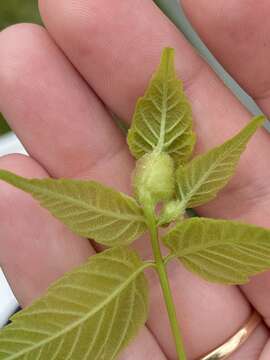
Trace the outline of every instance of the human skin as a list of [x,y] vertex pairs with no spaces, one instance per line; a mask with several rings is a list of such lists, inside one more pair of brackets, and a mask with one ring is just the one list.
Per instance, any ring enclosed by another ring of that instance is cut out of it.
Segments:
[[[223,142],[243,127],[251,119],[250,115],[196,53],[179,32],[151,1],[146,0],[91,0],[40,0],[40,8],[46,30],[36,25],[22,24],[10,27],[0,33],[0,108],[31,156],[11,155],[0,158],[0,167],[27,177],[66,177],[94,179],[125,192],[130,192],[130,175],[135,163],[128,151],[124,136],[110,118],[109,108],[126,122],[130,121],[136,100],[143,93],[151,75],[158,63],[162,49],[167,46],[175,47],[176,67],[192,105],[197,139],[196,154]],[[75,236],[26,194],[1,182],[0,187],[0,263],[21,305],[26,306],[43,293],[51,282],[99,250],[87,240]],[[185,341],[188,359],[193,360],[222,344],[245,323],[255,307],[265,320],[230,359],[265,360],[270,358],[269,323],[270,272],[252,278],[250,283],[240,288],[210,284],[189,273],[176,262],[169,265],[169,274],[178,315]],[[228,69],[256,99],[267,115],[270,110],[268,101],[270,86],[270,71],[267,61],[270,55],[270,24],[262,17],[270,11],[267,1],[187,0],[182,2],[188,15],[206,42]],[[242,220],[246,222],[268,227],[270,215],[269,162],[270,142],[268,133],[261,129],[252,139],[241,160],[234,178],[215,200],[198,210],[201,215]],[[159,360],[177,358],[158,281],[153,274],[148,273],[151,291],[149,320],[138,336],[119,358],[123,360],[152,359]],[[145,239],[141,239],[134,245],[145,258],[149,257],[150,249]],[[256,35],[250,36],[251,26]]]

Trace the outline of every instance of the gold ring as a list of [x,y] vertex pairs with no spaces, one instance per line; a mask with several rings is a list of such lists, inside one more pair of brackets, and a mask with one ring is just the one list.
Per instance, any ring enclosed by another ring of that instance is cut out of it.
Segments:
[[226,359],[242,345],[246,341],[256,328],[260,324],[262,320],[259,314],[255,310],[252,315],[247,322],[238,332],[222,345],[216,349],[212,351],[206,355],[197,360],[222,360]]

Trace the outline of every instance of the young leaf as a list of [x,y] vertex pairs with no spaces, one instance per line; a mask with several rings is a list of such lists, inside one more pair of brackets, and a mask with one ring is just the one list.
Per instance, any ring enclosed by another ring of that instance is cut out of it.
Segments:
[[133,118],[132,125],[128,135],[128,142],[131,153],[138,159],[147,153],[154,152],[164,152],[168,153],[178,162],[184,162],[191,156],[195,141],[195,136],[192,130],[192,117],[191,108],[187,99],[183,91],[183,86],[180,80],[177,79],[174,67],[174,50],[170,48],[165,48],[163,52],[161,62],[157,71],[154,75],[144,96],[138,100]]
[[3,329],[0,333],[0,360],[30,359],[41,360],[53,359],[58,360],[63,359],[67,360],[78,359],[113,360],[137,333],[139,329],[146,321],[148,309],[148,287],[143,271],[148,266],[141,261],[134,251],[121,247],[111,249],[90,258],[89,262],[69,273],[49,288],[47,294],[31,306],[12,317],[12,323]]
[[241,284],[247,282],[249,277],[270,268],[270,230],[234,221],[219,220],[215,220],[203,218],[192,218],[178,225],[166,234],[163,240],[165,244],[181,261],[185,265],[187,269],[199,275],[209,281],[227,284]]
[[233,175],[241,154],[244,151],[248,141],[255,132],[263,123],[265,119],[263,116],[258,116],[253,119],[246,127],[235,136],[220,146],[217,147],[204,154],[198,156],[185,166],[179,166],[176,172],[178,194],[184,209],[198,206],[208,202],[216,197],[217,193],[227,184]]
[[73,231],[83,237],[92,238],[98,242],[107,246],[111,246],[124,245],[130,243],[146,231],[146,226],[141,208],[139,206],[134,199],[124,194],[111,189],[93,181],[86,181],[66,179],[54,180],[56,179],[27,179],[16,175],[4,170],[0,170],[0,179],[1,179],[29,193],[36,199],[56,217],[69,227]]

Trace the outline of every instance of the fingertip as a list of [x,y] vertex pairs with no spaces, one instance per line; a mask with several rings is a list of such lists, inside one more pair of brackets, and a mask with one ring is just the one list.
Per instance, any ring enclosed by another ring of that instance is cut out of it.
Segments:
[[15,102],[17,99],[16,94],[20,93],[20,91],[14,91],[20,89],[25,90],[33,85],[28,80],[28,76],[37,73],[40,69],[44,56],[44,52],[49,43],[46,31],[41,25],[23,23],[19,24],[13,25],[0,32],[0,45],[1,49],[0,68],[0,87],[1,111],[3,111],[5,107],[3,104],[7,102]]
[[0,157],[0,169],[2,169],[7,170],[12,172],[16,172],[18,175],[27,177],[28,175],[35,177],[40,178],[48,176],[47,172],[33,159],[30,157],[26,155],[20,154],[10,154]]

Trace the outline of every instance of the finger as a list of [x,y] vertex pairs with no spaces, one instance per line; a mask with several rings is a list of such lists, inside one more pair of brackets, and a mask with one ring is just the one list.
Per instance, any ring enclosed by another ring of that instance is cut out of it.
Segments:
[[[150,2],[140,1],[134,3],[118,1],[115,7],[108,9],[106,3],[102,5],[93,1],[89,3],[85,1],[67,4],[60,0],[56,5],[51,1],[42,0],[41,5],[41,11],[48,28],[62,48],[95,90],[110,107],[124,118],[129,118],[134,108],[135,99],[142,94],[150,75],[158,61],[158,57],[163,46],[170,45],[176,48],[177,67],[183,78],[189,95],[192,102],[199,139],[198,150],[202,151],[220,142],[233,133],[248,120],[249,115],[215,77],[196,55],[177,32],[158,12]],[[236,218],[248,218],[247,213],[256,212],[260,207],[261,199],[266,197],[268,186],[267,182],[268,174],[267,157],[258,155],[268,153],[268,138],[262,131],[253,140],[241,163],[237,176],[218,199],[209,206],[202,208],[202,213],[209,216],[216,216]],[[138,27],[138,14],[143,14],[148,21],[142,21]],[[125,15],[125,22],[117,21],[119,13]],[[106,21],[106,40],[102,40],[105,35],[101,28]],[[115,38],[118,33],[122,34],[121,42]],[[247,219],[255,223],[257,219],[251,217]],[[89,32],[93,35],[90,41],[88,36]],[[220,130],[221,122],[223,126],[222,133]],[[58,13],[62,15],[60,22]],[[252,163],[253,171],[249,171]],[[158,24],[153,29],[152,24]],[[130,41],[131,37],[135,42]],[[126,26],[126,31],[122,30]],[[121,67],[121,72],[117,71]]]
[[[270,9],[269,2],[263,0],[254,7],[252,2],[248,3],[240,1],[236,2],[224,1],[209,2],[202,0],[197,1],[189,0],[184,0],[182,4],[189,18],[205,42],[225,67],[254,98],[265,112],[270,115],[270,76],[269,63],[270,49],[269,45],[270,37],[270,27],[269,22],[260,21]],[[254,278],[249,284],[242,287],[244,292],[252,303],[263,315],[267,324],[270,325],[270,311],[269,307],[270,285],[270,273],[268,272]],[[260,188],[258,183],[257,188],[258,197],[254,196],[254,201],[257,201],[257,205],[248,208],[247,214],[245,214],[245,219],[258,224],[262,226],[269,227],[269,214],[270,194],[268,182]],[[262,158],[268,159],[269,145],[267,149],[260,148],[257,153]],[[264,175],[267,171],[264,168],[258,176],[264,177]],[[200,16],[203,10],[204,16]],[[252,191],[249,196],[253,197]]]
[[119,360],[130,360],[145,359],[166,360],[167,358],[161,350],[151,332],[144,326],[139,333],[133,341],[120,355]]
[[268,341],[260,357],[259,356],[259,360],[268,360],[270,356],[270,341]]
[[266,114],[270,115],[270,75],[269,64],[270,48],[269,43],[270,35],[270,25],[268,21],[263,21],[270,8],[268,0],[263,0],[259,2],[242,0],[237,2],[224,0],[212,2],[205,0],[193,1],[195,0],[183,0],[181,3],[190,21],[208,47],[222,64],[225,68],[254,99],[265,112]]
[[[209,325],[210,331],[206,334],[197,332],[198,338],[195,342],[197,345],[196,350],[189,346],[189,352],[195,356],[208,351],[212,348],[218,345],[234,332],[246,319],[248,315],[248,306],[236,289],[230,289],[224,288],[228,301],[224,303],[224,293],[220,291],[220,287],[213,287],[210,288],[212,292],[211,297],[212,303],[218,303],[219,307],[209,309],[209,303],[199,304],[198,309],[189,307],[190,298],[181,301],[179,292],[174,291],[177,296],[176,301],[178,305],[183,304],[182,309],[186,308],[189,316],[195,320],[189,323],[196,324],[202,320],[202,323],[209,323],[209,318],[212,325]],[[173,357],[175,355],[173,351],[172,342],[167,335],[170,331],[167,325],[166,336],[158,337],[164,349]],[[156,299],[156,309],[164,309],[156,282],[152,286],[152,297]],[[216,321],[220,309],[229,314],[227,320],[224,324],[218,324],[219,328],[217,332]],[[179,270],[174,271],[174,278],[178,280],[179,286],[186,281],[185,275],[180,279],[183,272]],[[189,284],[192,288],[193,283],[197,289],[203,287],[208,288],[208,284],[196,279],[196,281],[190,280]],[[183,319],[185,329],[189,336],[185,337],[194,339],[193,333],[194,329],[190,329],[187,319]],[[158,336],[159,336],[163,329],[160,330],[160,323],[158,324],[153,324],[152,328]],[[170,25],[164,19],[164,33],[170,33]],[[165,324],[166,314],[162,310],[161,322]],[[172,28],[172,38],[178,39],[176,33]],[[242,109],[238,109],[239,116],[245,114]],[[228,99],[233,102],[232,98],[228,95]],[[132,96],[128,90],[126,95]],[[138,78],[140,82],[143,78],[142,76]],[[156,316],[152,316],[152,319],[157,318],[157,311]],[[187,52],[193,56],[191,50]],[[128,100],[126,96],[121,100]],[[98,68],[94,69],[92,71],[98,71]],[[208,310],[207,320],[206,318],[207,310]],[[155,60],[153,56],[151,61]],[[75,42],[73,47],[76,48]],[[146,81],[144,77],[144,85]],[[233,116],[237,117],[237,113]],[[227,128],[227,131],[232,129]],[[116,85],[114,90],[116,92]],[[159,14],[157,11],[155,14]],[[130,100],[126,102],[130,103]],[[155,17],[153,20],[156,21]]]
[[[102,166],[106,166],[108,173],[114,165],[113,156],[120,152],[122,138],[110,120],[107,125],[108,116],[99,101],[65,61],[43,30],[34,26],[24,25],[10,28],[1,34],[0,40],[4,46],[11,45],[5,53],[6,57],[2,63],[5,74],[0,77],[0,88],[8,93],[2,99],[2,108],[9,117],[11,123],[31,153],[55,175],[72,175],[83,178],[87,171],[94,168],[99,169],[99,157],[103,159],[99,175],[102,179],[103,171]],[[59,277],[65,272],[86,260],[94,251],[87,240],[75,236],[25,194],[1,182],[0,191],[3,195],[0,210],[1,218],[1,249],[0,262],[21,305],[26,306],[43,293],[50,283]],[[151,334],[145,326],[136,340],[123,354],[122,359],[134,359],[146,357],[165,360],[165,356]],[[0,160],[0,168],[5,168],[27,177],[43,177],[49,175],[35,161],[24,157],[5,157]],[[105,176],[107,183],[117,185],[118,181],[112,170],[109,179]],[[20,74],[22,69],[25,77],[16,88],[16,74]],[[25,56],[25,65],[17,61],[17,54],[21,54],[20,59]],[[33,65],[32,72],[24,73],[29,62]],[[12,109],[10,96],[15,97]],[[123,165],[128,156],[121,156]],[[17,248],[23,249],[15,258]],[[27,111],[27,124],[23,114]],[[12,227],[9,219],[15,219]],[[12,44],[18,51],[15,55]],[[95,123],[93,119],[98,119],[100,123]],[[71,98],[72,108],[68,106]],[[22,47],[18,47],[18,38]],[[30,43],[32,48],[26,49]],[[12,206],[15,202],[17,207]],[[52,92],[50,85],[54,88]]]
[[[61,0],[56,3],[51,0],[40,0],[41,13],[50,32],[75,65],[107,105],[124,119],[130,119],[136,100],[143,92],[152,73],[158,62],[162,48],[169,45],[176,49],[176,66],[183,79],[187,93],[192,103],[198,138],[197,151],[201,152],[222,142],[237,131],[250,119],[250,115],[237,101],[193,50],[179,33],[160,12],[151,1],[139,0],[131,3],[121,0],[117,0],[117,5],[108,9],[106,3],[85,0],[66,2]],[[214,209],[216,216],[223,216],[238,217],[257,204],[257,198],[264,195],[267,191],[268,184],[267,180],[270,170],[266,156],[256,156],[256,161],[253,161],[255,154],[265,154],[268,150],[269,140],[262,130],[259,135],[255,136],[243,157],[237,175],[220,198],[205,209]],[[144,14],[148,21],[140,20],[139,14]],[[104,21],[106,25],[106,36],[103,30]],[[121,42],[117,39],[121,32]],[[250,163],[254,170],[250,173]],[[90,42],[88,33],[92,34]],[[121,19],[126,19],[119,22],[119,13]],[[152,23],[159,24],[153,27]],[[62,14],[60,19],[58,14]]]
[[265,340],[260,342],[259,343],[258,339],[269,339],[269,334],[268,330],[266,330],[264,325],[260,325],[255,332],[252,333],[247,341],[234,353],[227,359],[232,360],[238,360],[242,359],[249,360],[259,360],[262,352],[262,349],[264,349]]
[[[21,306],[27,306],[44,293],[48,286],[66,272],[86,261],[89,256],[95,253],[88,240],[79,237],[73,234],[45,210],[39,207],[37,203],[26,194],[2,182],[0,186],[1,201],[0,206],[0,215],[1,219],[0,236],[1,242],[0,263]],[[150,332],[144,326],[135,342],[131,344],[122,356],[122,360],[137,359],[145,357],[161,360],[166,360],[164,355]],[[49,176],[33,159],[18,155],[12,155],[0,158],[0,168],[12,171],[23,176],[40,178]]]
[[[95,252],[87,240],[74,235],[63,225],[48,213],[45,209],[41,209],[33,199],[26,194],[7,184],[0,182],[0,188],[1,199],[0,206],[0,216],[1,220],[0,235],[1,242],[0,263],[21,306],[29,305],[33,299],[39,297],[49,285],[52,282],[62,275],[68,270],[77,266]],[[40,178],[49,176],[45,170],[41,167],[32,159],[22,155],[11,155],[0,158],[0,168],[12,171],[23,176]]]
[[[41,26],[26,24],[22,24],[8,28],[0,33],[0,43],[5,50],[1,56],[0,85],[0,108],[32,157],[45,167],[52,176],[64,176],[85,175],[89,168],[98,167],[100,159],[109,169],[114,167],[114,160],[125,146],[125,142],[120,132],[113,123],[101,103],[50,38],[45,30]],[[112,170],[110,179],[113,183],[117,182],[117,178]],[[107,176],[105,181],[110,181]]]

